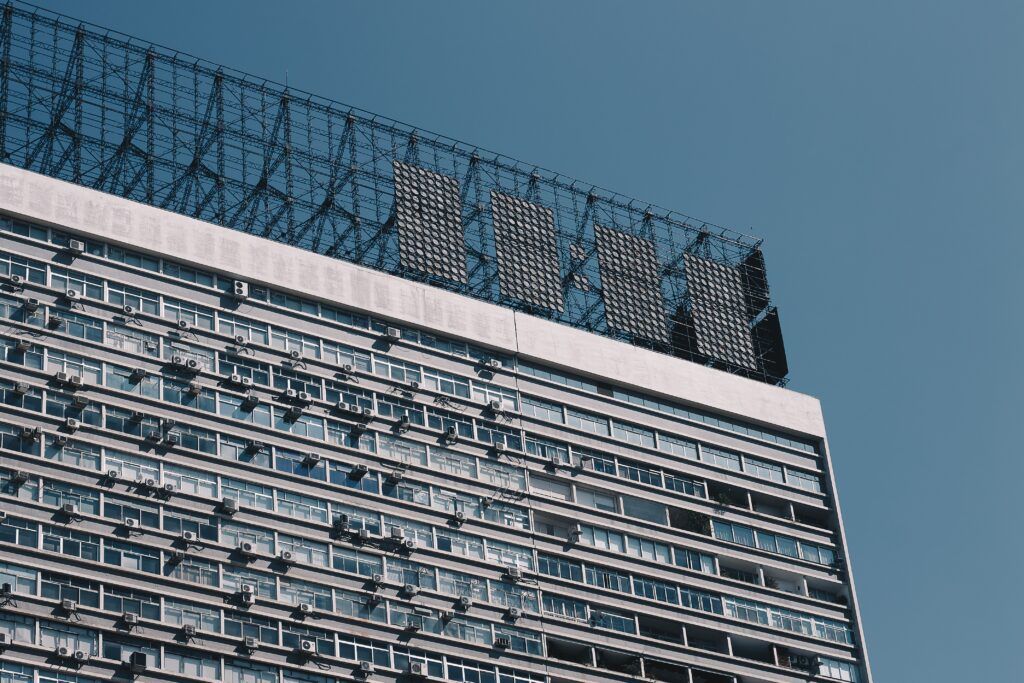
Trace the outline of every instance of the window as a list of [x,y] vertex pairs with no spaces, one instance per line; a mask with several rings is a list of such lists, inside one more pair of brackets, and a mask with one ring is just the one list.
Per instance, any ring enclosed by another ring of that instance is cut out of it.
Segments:
[[633,578],[634,593],[639,596],[667,603],[678,604],[679,602],[678,590],[676,586],[660,581],[638,577]]
[[228,375],[237,374],[244,378],[249,378],[256,384],[266,386],[270,385],[270,367],[266,364],[249,358],[221,353],[218,356],[219,370],[222,375]]
[[606,589],[613,590],[618,592],[627,593],[631,592],[629,575],[605,568],[587,565],[585,573],[586,583]]
[[294,351],[298,352],[302,357],[319,359],[321,355],[320,342],[318,338],[274,327],[272,330],[270,343],[271,347],[290,353]]
[[49,572],[42,572],[41,581],[41,596],[54,600],[73,600],[82,606],[99,607],[100,599],[100,583]]
[[144,619],[159,620],[161,616],[160,596],[142,591],[110,585],[105,587],[103,593],[103,610],[119,613],[130,613],[135,614]]
[[357,550],[336,546],[332,552],[332,558],[333,568],[353,574],[357,574],[361,576],[371,576],[375,574],[383,574],[383,562],[380,557]]
[[108,258],[114,261],[130,266],[155,272],[159,271],[159,259],[124,249],[118,246],[110,245],[107,250]]
[[183,321],[192,326],[208,330],[214,330],[214,314],[212,309],[191,302],[165,297],[163,309],[163,317],[173,321]]
[[431,368],[423,368],[423,383],[425,388],[441,393],[468,399],[470,396],[470,383],[468,379],[449,373]]
[[254,509],[270,511],[274,510],[274,489],[251,482],[227,477],[221,477],[221,490],[224,498],[236,500],[242,506]]
[[218,526],[216,517],[197,514],[190,514],[169,508],[164,510],[163,525],[164,530],[179,536],[186,531],[194,533],[197,537],[206,541],[218,542]]
[[216,475],[176,465],[167,464],[164,468],[164,482],[173,484],[177,491],[195,495],[210,499],[216,499],[218,495],[217,479]]
[[686,549],[674,547],[674,561],[676,565],[693,570],[711,574],[716,573],[716,566],[714,558],[710,555],[705,554]]
[[709,446],[701,446],[701,456],[703,461],[732,471],[742,471],[742,466],[739,455],[720,450]]
[[46,358],[46,369],[50,372],[64,372],[71,376],[81,377],[84,383],[95,385],[101,384],[102,372],[102,365],[98,362],[78,355],[47,349]]
[[439,410],[435,408],[429,408],[427,418],[427,426],[434,430],[443,431],[453,430],[460,437],[474,439],[474,429],[472,420],[453,413]]
[[32,283],[46,286],[47,272],[45,263],[3,252],[0,252],[0,275],[17,275]]
[[489,403],[496,400],[500,403],[503,410],[511,411],[515,411],[519,410],[519,406],[518,393],[514,390],[495,384],[474,380],[472,383],[472,391],[473,399],[480,402]]
[[578,503],[585,506],[609,512],[617,512],[617,501],[615,495],[582,487],[576,487],[576,499]]
[[706,485],[702,482],[666,473],[665,474],[665,488],[689,495],[695,496],[703,498],[707,498]]
[[786,478],[789,484],[798,488],[815,493],[822,493],[821,480],[817,475],[787,468],[786,471]]
[[271,556],[275,554],[275,545],[274,532],[264,528],[231,521],[223,521],[221,528],[221,539],[223,544],[235,549],[244,542],[252,545],[254,553]]
[[326,461],[322,459],[316,460],[309,458],[305,453],[279,448],[274,448],[274,462],[276,470],[299,476],[326,481]]
[[486,602],[488,598],[487,585],[486,581],[470,575],[452,570],[441,568],[438,572],[438,585],[440,591],[449,595],[464,597]]
[[104,345],[110,348],[130,353],[148,356],[154,358],[158,358],[160,354],[160,337],[137,329],[108,323],[106,326],[103,339]]
[[438,589],[438,585],[434,568],[415,562],[399,558],[390,558],[387,564],[387,577],[388,581],[403,585],[409,585],[433,591]]
[[84,297],[103,301],[103,294],[104,282],[101,278],[54,266],[51,270],[51,287],[60,290],[74,290]]
[[579,410],[568,408],[566,421],[567,425],[589,433],[606,436],[609,435],[609,428],[607,419]]
[[15,564],[0,562],[0,583],[9,583],[14,592],[24,594],[35,595],[36,587],[36,578],[38,573],[35,569],[21,566]]
[[653,431],[639,426],[614,421],[612,433],[614,437],[627,442],[632,445],[653,448],[655,447],[655,437]]
[[272,645],[279,645],[278,621],[248,613],[234,612],[225,612],[223,628],[225,635],[237,638],[251,637],[256,638],[259,642]]
[[318,400],[323,399],[323,391],[320,379],[306,374],[282,368],[275,368],[273,384],[275,388],[283,391],[290,389],[299,392],[307,392],[314,398]]
[[569,448],[565,444],[551,440],[531,435],[527,435],[525,443],[526,447],[526,452],[546,460],[559,464],[570,464]]
[[297,519],[324,524],[328,523],[328,503],[324,500],[280,489],[277,493],[277,506],[279,513]]
[[154,315],[160,315],[160,299],[158,294],[125,285],[114,283],[109,283],[107,289],[107,302],[120,306],[130,306],[137,311]]
[[103,321],[92,317],[69,311],[65,311],[61,315],[64,321],[63,330],[70,336],[94,342],[102,342],[104,335],[103,329],[104,325]]
[[[477,478],[477,460],[472,456],[438,447],[430,449],[430,461],[432,468],[445,473],[474,479]],[[423,447],[424,462],[419,464],[425,464],[426,449]]]
[[582,543],[594,547],[621,553],[625,551],[625,541],[622,534],[604,529],[587,525],[581,525],[580,530],[580,539]]
[[42,528],[42,548],[48,551],[98,562],[100,558],[100,537],[95,535],[55,526],[44,524]]
[[220,680],[221,676],[220,669],[220,656],[207,655],[194,651],[187,651],[170,648],[164,648],[164,670],[181,675],[189,680],[200,680],[207,681]]
[[542,602],[543,612],[560,618],[583,623],[587,622],[588,616],[588,609],[586,603],[576,600],[545,593]]
[[104,563],[117,566],[122,568],[156,574],[160,573],[160,552],[136,544],[108,539],[104,543]]
[[98,653],[98,633],[89,629],[81,628],[62,623],[45,620],[39,620],[40,645],[50,650],[61,646],[66,647],[73,651],[83,651],[95,657]]
[[85,442],[68,440],[66,444],[62,446],[58,445],[52,437],[48,437],[46,447],[43,453],[45,459],[55,460],[71,466],[93,470],[100,470],[101,453],[99,447]]
[[267,345],[269,341],[269,329],[266,324],[225,313],[218,313],[218,331],[233,338],[241,336],[247,343],[263,345]]
[[332,610],[332,593],[330,587],[302,580],[283,577],[280,580],[279,596],[282,601],[295,606],[302,604],[310,604],[320,610]]
[[323,344],[324,350],[324,360],[337,366],[352,365],[354,370],[365,372],[371,372],[371,357],[369,353],[344,345],[325,341]]
[[217,563],[202,559],[187,553],[183,560],[172,564],[166,575],[171,578],[181,580],[196,585],[215,587],[219,586],[219,572]]
[[696,444],[690,441],[658,432],[658,441],[659,449],[689,460],[698,460],[698,453]]
[[172,262],[163,261],[163,273],[170,277],[208,287],[215,287],[217,279],[213,274],[198,270]]
[[328,545],[304,538],[278,533],[278,548],[281,552],[286,551],[291,552],[295,561],[304,566],[328,567],[330,565]]
[[325,440],[325,429],[323,419],[309,415],[292,416],[286,409],[275,406],[273,410],[273,427],[277,430],[321,441]]
[[783,467],[748,456],[743,457],[745,471],[756,477],[778,483],[784,483]]
[[581,564],[562,558],[544,555],[538,556],[538,571],[544,574],[561,578],[577,582],[583,582],[583,569]]
[[406,383],[414,381],[421,381],[421,373],[420,366],[386,356],[382,354],[374,354],[374,374],[399,382]]
[[550,402],[537,398],[523,395],[521,401],[521,413],[526,416],[531,416],[544,421],[562,424],[565,420],[562,406],[558,404]]
[[105,517],[122,522],[129,519],[133,520],[142,526],[158,530],[160,523],[159,505],[152,504],[140,499],[124,497],[109,493],[104,496],[104,509],[103,513]]

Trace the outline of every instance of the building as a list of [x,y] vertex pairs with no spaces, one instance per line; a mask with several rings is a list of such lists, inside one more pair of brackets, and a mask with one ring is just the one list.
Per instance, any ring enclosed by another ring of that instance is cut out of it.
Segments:
[[[820,408],[814,398],[785,389],[786,362],[757,243],[495,156],[262,84],[45,13],[5,4],[0,35],[3,74],[0,185],[0,606],[0,682],[209,681],[268,683],[374,681],[792,683],[871,680]],[[232,125],[229,103],[259,102],[265,126]],[[338,113],[337,139],[303,146]]]

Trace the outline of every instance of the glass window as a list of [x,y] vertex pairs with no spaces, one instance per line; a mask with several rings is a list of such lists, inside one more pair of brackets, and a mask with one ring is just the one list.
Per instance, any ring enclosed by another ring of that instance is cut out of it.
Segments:
[[542,399],[524,395],[521,399],[521,411],[523,415],[534,417],[549,422],[561,424],[565,421],[562,405],[555,403],[546,401]]
[[609,435],[609,427],[608,422],[605,418],[568,407],[566,421],[567,425],[589,433],[606,436]]

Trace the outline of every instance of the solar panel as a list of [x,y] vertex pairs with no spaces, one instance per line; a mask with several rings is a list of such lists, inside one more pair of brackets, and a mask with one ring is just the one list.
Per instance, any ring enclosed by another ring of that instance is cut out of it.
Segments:
[[454,178],[395,160],[393,164],[400,264],[404,267],[425,274],[438,276],[462,283],[467,283],[466,249],[461,216],[462,211],[458,180]]
[[746,316],[747,302],[741,274],[736,269],[687,253],[684,257],[684,266],[698,351],[705,356],[752,370],[757,369],[751,330]]
[[500,290],[503,295],[542,307],[561,311],[564,305],[553,212],[548,208],[492,190],[491,201]]
[[651,341],[668,342],[660,272],[653,243],[649,240],[595,224],[595,231],[603,300],[608,326]]

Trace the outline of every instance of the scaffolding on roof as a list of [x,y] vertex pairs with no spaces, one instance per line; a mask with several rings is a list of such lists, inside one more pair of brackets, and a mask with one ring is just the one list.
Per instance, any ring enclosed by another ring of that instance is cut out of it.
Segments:
[[[776,311],[769,304],[759,240],[610,192],[547,170],[335,102],[23,4],[4,3],[0,23],[0,161],[29,170],[263,237],[434,285],[767,382],[784,383],[786,366]],[[708,326],[693,322],[703,307],[694,307],[687,286],[687,253],[736,270],[758,310],[743,312],[745,332],[752,338],[756,363],[737,363],[707,350],[737,344],[697,338]],[[547,270],[546,289],[553,269],[562,288],[533,301],[517,298],[536,289],[503,287],[501,274],[521,276],[496,249],[493,203],[496,194],[510,197],[549,215],[557,259]],[[454,204],[464,240],[438,257],[465,259],[438,269],[429,267],[435,252],[408,258],[409,240],[423,240],[423,224],[411,232],[395,187],[396,165],[414,166],[454,181],[459,194]],[[645,274],[631,283],[629,269],[601,263],[601,229],[616,231],[651,244],[655,262],[634,264]],[[663,320],[635,322],[613,311],[649,310],[662,310]],[[661,289],[651,290],[651,269]],[[613,293],[604,283],[618,282]]]

